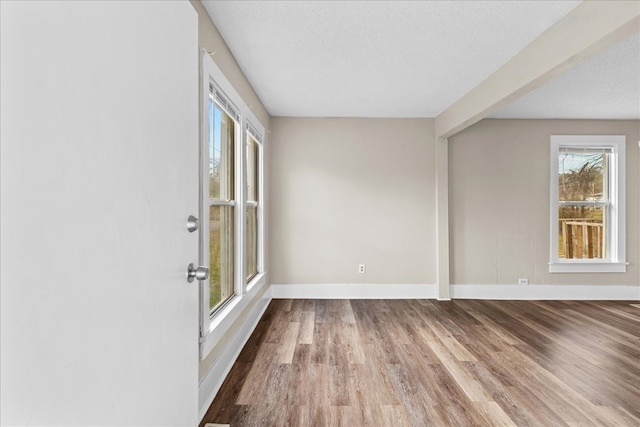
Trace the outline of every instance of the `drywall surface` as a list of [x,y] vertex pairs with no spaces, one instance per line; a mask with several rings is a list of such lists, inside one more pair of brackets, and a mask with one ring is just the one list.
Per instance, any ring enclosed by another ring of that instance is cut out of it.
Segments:
[[[517,284],[518,278],[528,278],[530,284],[615,284],[636,285],[640,284],[639,269],[639,178],[639,155],[640,121],[550,120],[510,120],[486,119],[449,138],[450,231],[451,245],[451,284]],[[585,274],[549,273],[548,268],[550,245],[550,141],[551,134],[597,134],[626,135],[626,201],[627,209],[626,222],[627,272],[606,274],[598,273]]]
[[[435,188],[433,122],[429,119],[272,118],[272,151],[270,228],[271,282],[279,284],[342,283],[435,284]],[[365,274],[358,274],[358,264],[365,264]]]

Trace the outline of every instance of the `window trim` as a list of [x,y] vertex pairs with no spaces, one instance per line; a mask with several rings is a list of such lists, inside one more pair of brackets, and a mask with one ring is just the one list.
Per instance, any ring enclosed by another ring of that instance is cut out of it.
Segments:
[[[551,135],[550,140],[550,252],[549,273],[603,273],[626,272],[626,245],[625,236],[626,218],[625,195],[625,155],[626,135]],[[574,259],[566,260],[558,257],[558,210],[560,203],[558,199],[559,161],[560,149],[566,147],[590,147],[610,149],[611,153],[609,162],[608,179],[609,202],[607,210],[608,223],[605,236],[606,236],[605,248],[606,258],[602,259]]]
[[[203,155],[205,147],[208,154],[209,122],[207,112],[209,108],[209,95],[212,89],[225,97],[232,107],[231,115],[237,122],[235,152],[234,200],[212,202],[216,204],[234,206],[234,265],[235,269],[234,280],[234,289],[236,294],[211,314],[209,310],[209,281],[200,281],[200,311],[199,315],[200,331],[200,359],[204,360],[210,352],[251,302],[266,283],[266,275],[264,264],[264,162],[263,149],[265,130],[261,124],[206,51],[201,48],[200,55],[201,62],[200,95],[201,101],[200,124],[201,130],[199,156],[198,199],[201,224],[205,220],[204,209],[208,210],[209,204],[205,206],[203,194],[207,184],[204,180],[209,168],[208,157]],[[247,283],[245,275],[245,220],[247,203],[246,198],[246,149],[248,142],[246,130],[250,127],[259,143],[258,187],[258,273]],[[199,243],[199,254],[202,265],[208,265],[208,260],[204,259],[203,236],[200,232]],[[214,92],[214,103],[218,99]],[[223,104],[222,109],[229,113]]]

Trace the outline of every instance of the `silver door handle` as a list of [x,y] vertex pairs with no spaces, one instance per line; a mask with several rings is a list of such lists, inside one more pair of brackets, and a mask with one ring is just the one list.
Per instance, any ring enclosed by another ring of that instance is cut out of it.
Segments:
[[199,219],[192,215],[190,215],[187,220],[187,228],[189,232],[193,232],[199,229]]
[[209,268],[203,266],[195,267],[193,263],[188,264],[187,277],[187,281],[190,283],[196,279],[200,281],[203,280],[207,280],[209,277]]

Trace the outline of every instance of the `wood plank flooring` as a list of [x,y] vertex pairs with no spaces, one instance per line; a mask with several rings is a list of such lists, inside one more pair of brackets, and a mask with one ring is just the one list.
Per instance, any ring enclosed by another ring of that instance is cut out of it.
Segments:
[[243,350],[202,422],[227,423],[233,426],[591,426],[640,426],[640,306],[627,302],[472,301],[439,302],[430,300],[273,300]]

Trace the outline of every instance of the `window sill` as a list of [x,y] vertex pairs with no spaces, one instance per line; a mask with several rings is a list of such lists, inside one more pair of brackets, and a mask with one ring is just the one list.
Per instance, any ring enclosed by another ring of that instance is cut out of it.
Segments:
[[626,266],[629,264],[625,262],[602,262],[584,261],[582,262],[553,262],[549,263],[549,272],[552,273],[622,273],[626,272]]
[[247,293],[251,292],[252,288],[258,284],[264,281],[264,278],[265,274],[263,273],[257,273],[256,275],[252,277],[250,281],[247,284]]
[[200,360],[204,360],[207,356],[242,313],[245,309],[254,299],[258,292],[264,285],[266,281],[265,273],[260,273],[252,279],[250,286],[247,287],[247,292],[242,296],[236,296],[220,311],[211,319],[209,331],[206,336],[201,338],[200,351]]

